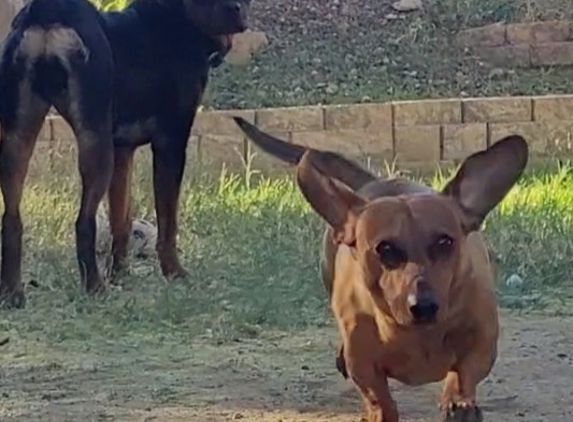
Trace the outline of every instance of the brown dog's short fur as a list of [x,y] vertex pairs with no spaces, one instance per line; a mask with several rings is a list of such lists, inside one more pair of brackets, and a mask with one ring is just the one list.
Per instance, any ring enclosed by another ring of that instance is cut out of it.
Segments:
[[469,156],[452,179],[441,192],[401,179],[380,179],[335,153],[315,150],[287,143],[264,133],[240,118],[234,118],[248,137],[264,150],[278,158],[297,165],[297,181],[302,193],[311,206],[328,224],[323,241],[321,276],[329,295],[342,339],[341,355],[337,363],[341,372],[347,372],[362,394],[368,422],[398,422],[398,412],[389,390],[387,378],[393,378],[407,385],[418,385],[445,380],[440,405],[446,420],[478,422],[482,420],[482,412],[476,404],[476,387],[489,373],[497,357],[498,325],[497,305],[490,262],[483,234],[479,230],[484,218],[504,197],[520,177],[528,161],[528,145],[521,136],[507,136],[488,149]]

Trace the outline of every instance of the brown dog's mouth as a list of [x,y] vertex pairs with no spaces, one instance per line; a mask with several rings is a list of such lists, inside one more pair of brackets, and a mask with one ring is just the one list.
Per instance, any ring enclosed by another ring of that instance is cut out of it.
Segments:
[[437,318],[436,315],[432,315],[434,316],[430,316],[419,318],[415,318],[414,320],[414,324],[420,326],[430,325],[435,323],[437,322]]

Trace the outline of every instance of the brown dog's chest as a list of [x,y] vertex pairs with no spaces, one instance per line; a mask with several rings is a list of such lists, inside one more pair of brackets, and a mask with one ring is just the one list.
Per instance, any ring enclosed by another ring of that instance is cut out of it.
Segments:
[[456,359],[455,353],[448,343],[443,333],[429,331],[428,333],[412,335],[407,334],[398,336],[387,342],[380,344],[379,353],[375,360],[377,369],[385,372],[388,376],[408,385],[420,385],[442,380],[455,363]]

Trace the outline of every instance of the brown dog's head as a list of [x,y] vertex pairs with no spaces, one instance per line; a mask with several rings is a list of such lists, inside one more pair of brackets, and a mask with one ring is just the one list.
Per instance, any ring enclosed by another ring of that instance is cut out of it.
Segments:
[[229,35],[244,32],[248,27],[248,19],[250,0],[183,0],[187,14],[196,26],[204,33],[209,36],[215,37],[223,35]]
[[380,309],[403,325],[428,323],[440,320],[448,311],[450,286],[459,272],[467,234],[479,229],[486,216],[505,196],[520,177],[528,161],[528,146],[521,136],[510,136],[501,140],[488,149],[469,156],[452,179],[441,192],[390,197],[382,197],[369,201],[328,175],[330,166],[327,156],[319,151],[307,151],[297,167],[297,181],[303,195],[317,213],[322,216],[331,227],[336,241],[352,248],[362,270],[362,277]]

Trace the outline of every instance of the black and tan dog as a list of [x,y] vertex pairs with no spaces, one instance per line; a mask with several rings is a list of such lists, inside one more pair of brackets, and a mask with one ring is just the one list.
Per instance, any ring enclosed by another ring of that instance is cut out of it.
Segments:
[[288,143],[264,133],[241,118],[234,118],[246,135],[263,150],[284,161],[297,165],[297,183],[303,195],[312,207],[328,224],[323,241],[321,261],[321,277],[330,297],[331,305],[342,339],[338,368],[349,375],[361,393],[369,422],[399,422],[398,410],[388,388],[388,377],[409,385],[419,385],[444,380],[444,387],[440,403],[445,419],[460,422],[480,422],[483,414],[476,402],[476,387],[490,372],[497,357],[498,317],[492,270],[484,237],[479,228],[487,214],[501,201],[520,177],[528,161],[528,145],[521,136],[508,136],[487,149],[468,156],[453,178],[440,192],[402,179],[380,179],[336,153],[316,150]]
[[95,212],[104,195],[108,190],[113,241],[113,275],[124,267],[130,226],[130,183],[134,151],[139,146],[150,143],[153,153],[154,192],[158,227],[157,251],[163,274],[169,279],[186,274],[179,261],[176,246],[178,198],[186,159],[186,149],[191,128],[207,82],[209,68],[221,63],[222,57],[231,49],[232,35],[246,30],[249,0],[136,0],[124,11],[102,13],[86,0],[33,0],[15,17],[0,59],[0,181],[5,207],[2,223],[2,251],[0,299],[9,305],[24,306],[25,297],[21,280],[22,224],[19,210],[28,166],[38,133],[50,106],[54,106],[70,125],[77,140],[82,188],[81,205],[76,224],[77,257],[83,285],[89,293],[101,292],[105,286],[97,268],[94,247],[96,229]]

